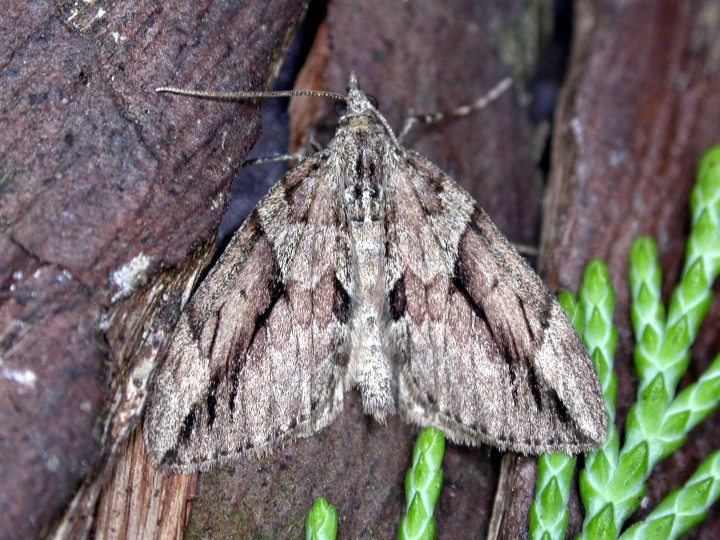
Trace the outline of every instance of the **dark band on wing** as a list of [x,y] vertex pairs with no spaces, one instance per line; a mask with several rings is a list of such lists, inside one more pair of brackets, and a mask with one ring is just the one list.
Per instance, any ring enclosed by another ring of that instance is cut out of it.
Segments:
[[539,411],[543,410],[542,409],[542,397],[540,385],[532,362],[527,362],[526,364],[528,372],[528,380],[529,386],[531,393]]
[[348,322],[349,318],[351,302],[350,296],[338,278],[334,276],[333,314],[334,316],[339,322],[344,324]]
[[[567,424],[571,419],[568,411],[565,405],[560,398],[555,390],[556,389],[549,389],[549,394],[552,400],[556,410],[560,419],[563,424]],[[577,431],[581,433],[579,429]]]
[[525,325],[526,328],[530,337],[533,342],[535,341],[535,335],[531,325],[529,321],[528,315],[526,309],[525,303],[520,296],[516,296],[519,304]]
[[493,329],[483,307],[477,303],[467,288],[466,283],[466,277],[460,265],[460,260],[458,259],[455,264],[455,267],[452,282],[455,288],[464,298],[475,314],[485,325],[487,327],[491,337],[496,344],[500,348]]
[[390,316],[393,321],[397,321],[405,314],[407,307],[407,302],[404,276],[401,276],[395,283],[388,296],[389,310]]
[[260,330],[264,329],[269,318],[279,299],[285,295],[285,285],[279,274],[275,273],[273,277],[273,281],[269,284],[269,293],[270,291],[269,303],[263,312],[256,316],[253,330],[251,337],[247,346],[246,351],[252,348],[255,339]]
[[179,441],[182,442],[189,440],[193,429],[197,420],[198,414],[200,413],[198,404],[194,404],[190,411],[186,416],[180,429],[179,437]]
[[216,418],[217,396],[220,380],[220,376],[216,373],[213,377],[211,382],[210,389],[207,396],[206,400],[207,412],[207,426],[212,427]]
[[231,386],[229,394],[229,406],[231,413],[234,412],[240,373],[245,364],[247,352],[253,345],[255,339],[260,331],[264,328],[267,321],[280,298],[284,297],[285,293],[285,286],[279,273],[279,268],[275,267],[270,273],[273,277],[268,286],[269,297],[265,309],[256,316],[252,333],[245,347],[239,347],[235,352],[232,364],[231,382]]

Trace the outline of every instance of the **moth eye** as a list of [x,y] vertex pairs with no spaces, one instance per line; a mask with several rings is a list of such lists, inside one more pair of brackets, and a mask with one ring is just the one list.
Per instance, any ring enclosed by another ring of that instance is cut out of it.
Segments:
[[337,116],[343,116],[347,111],[347,103],[342,101],[336,101],[334,105],[334,110]]
[[373,95],[369,94],[366,94],[366,97],[373,107],[377,109],[379,105],[377,98]]

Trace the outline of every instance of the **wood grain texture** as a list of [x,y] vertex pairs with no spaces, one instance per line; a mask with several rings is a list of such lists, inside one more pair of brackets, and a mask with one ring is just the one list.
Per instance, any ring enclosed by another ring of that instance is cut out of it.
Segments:
[[197,475],[177,475],[166,477],[158,475],[146,456],[140,431],[136,431],[124,444],[125,448],[113,469],[112,481],[107,484],[101,494],[92,535],[96,538],[160,538],[181,540],[184,536],[186,524],[190,514],[197,483]]

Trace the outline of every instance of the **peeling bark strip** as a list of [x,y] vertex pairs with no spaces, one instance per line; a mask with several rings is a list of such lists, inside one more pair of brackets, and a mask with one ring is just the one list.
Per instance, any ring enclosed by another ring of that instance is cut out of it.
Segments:
[[[150,395],[144,433],[151,459],[168,472],[194,472],[232,461],[247,454],[263,455],[288,441],[313,434],[330,424],[342,410],[345,387],[359,387],[365,412],[381,422],[396,409],[392,378],[398,377],[397,405],[405,418],[418,425],[440,427],[453,442],[488,445],[524,453],[579,452],[595,448],[604,441],[606,421],[600,386],[588,355],[555,298],[465,191],[423,157],[405,149],[352,75],[347,96],[332,95],[348,104],[331,144],[292,171],[266,195],[187,306],[172,341],[167,360],[156,375]],[[241,92],[235,98],[253,97]]]

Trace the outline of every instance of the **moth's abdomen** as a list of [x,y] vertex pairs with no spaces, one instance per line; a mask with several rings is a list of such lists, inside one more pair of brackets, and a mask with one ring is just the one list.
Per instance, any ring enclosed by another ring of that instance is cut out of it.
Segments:
[[372,152],[361,152],[356,161],[354,173],[349,175],[350,183],[346,187],[344,195],[350,241],[353,307],[351,317],[351,339],[350,376],[352,381],[361,391],[365,413],[374,415],[381,423],[387,414],[394,412],[394,401],[392,395],[392,375],[388,361],[388,349],[384,330],[386,305],[384,293],[385,251],[384,193],[382,184],[376,182],[376,167]]

